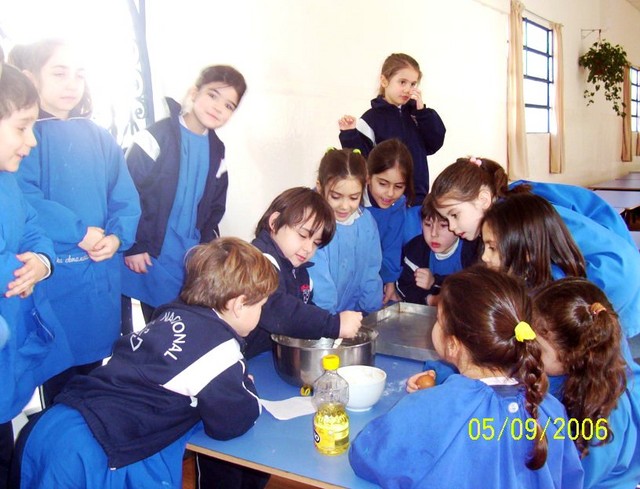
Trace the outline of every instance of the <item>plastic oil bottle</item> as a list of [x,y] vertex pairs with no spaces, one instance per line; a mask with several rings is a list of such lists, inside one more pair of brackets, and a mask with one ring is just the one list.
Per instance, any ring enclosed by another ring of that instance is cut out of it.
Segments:
[[325,355],[322,360],[322,364],[325,371],[313,384],[313,404],[316,410],[313,420],[313,435],[316,448],[323,454],[330,455],[337,455],[346,451],[349,446],[349,419],[345,409],[348,399],[348,382],[337,373],[340,361],[338,355]]

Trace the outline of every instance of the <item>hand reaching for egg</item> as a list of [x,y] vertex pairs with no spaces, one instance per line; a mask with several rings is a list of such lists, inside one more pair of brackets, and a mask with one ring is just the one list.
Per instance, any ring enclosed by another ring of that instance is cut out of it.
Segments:
[[414,375],[407,380],[406,388],[407,392],[412,393],[422,389],[432,387],[436,385],[436,372],[433,370],[428,370]]

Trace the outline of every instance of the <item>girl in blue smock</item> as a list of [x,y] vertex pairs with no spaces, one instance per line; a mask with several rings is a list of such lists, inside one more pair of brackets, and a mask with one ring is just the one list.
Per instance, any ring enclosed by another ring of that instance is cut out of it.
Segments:
[[535,328],[542,338],[544,368],[551,380],[550,391],[565,404],[569,418],[576,421],[568,425],[566,434],[574,440],[585,471],[584,489],[635,488],[640,479],[640,368],[631,358],[627,342],[621,332],[616,313],[604,293],[593,283],[581,278],[566,278],[554,282],[537,293],[534,298],[536,315]]
[[[604,290],[620,316],[620,323],[626,335],[630,337],[640,333],[640,273],[640,255],[630,239],[625,238],[613,219],[604,217],[602,223],[596,221],[597,216],[610,215],[601,210],[606,203],[593,207],[582,205],[578,206],[590,215],[585,215],[575,207],[565,207],[568,197],[552,203],[564,222],[585,259],[588,278]],[[472,158],[460,158],[441,173],[435,180],[431,190],[438,212],[448,219],[450,229],[464,239],[472,240],[480,235],[482,220],[486,211],[499,199],[513,193],[529,190],[524,184],[509,190],[507,176],[503,168],[493,160]],[[548,196],[554,184],[536,185],[531,190],[541,189]],[[577,188],[575,194],[582,193]]]
[[370,211],[376,221],[380,238],[382,253],[382,264],[380,275],[384,285],[383,304],[401,300],[394,286],[401,273],[401,258],[404,235],[405,217],[407,209],[407,201],[413,199],[413,165],[411,155],[406,146],[399,139],[390,139],[379,144],[372,150],[367,160],[367,184],[363,199],[365,207]]
[[520,280],[482,266],[474,266],[449,276],[444,282],[440,296],[437,319],[432,331],[433,345],[440,356],[457,367],[459,373],[451,375],[440,385],[414,392],[403,398],[389,412],[366,425],[353,442],[349,456],[351,465],[357,475],[386,488],[418,488],[437,487],[466,488],[489,487],[496,488],[559,489],[582,488],[583,469],[572,441],[558,429],[557,420],[566,420],[566,411],[558,400],[547,394],[547,378],[542,369],[540,345],[530,325],[532,305],[524,285]]
[[214,131],[226,123],[233,114],[247,87],[242,75],[230,66],[216,65],[203,69],[187,96],[187,106],[183,108],[173,100],[167,99],[170,116],[154,124],[137,135],[126,156],[128,166],[140,196],[142,213],[134,244],[126,253],[122,263],[123,283],[123,333],[131,332],[132,328],[130,298],[140,299],[146,321],[150,320],[154,308],[176,298],[184,280],[184,255],[192,246],[212,240],[219,235],[219,223],[225,213],[228,178],[224,161],[225,147]]
[[35,389],[44,381],[68,367],[72,363],[65,335],[42,292],[42,285],[35,285],[51,275],[54,255],[53,244],[38,224],[35,211],[25,200],[14,175],[18,169],[22,159],[36,144],[33,128],[38,112],[38,95],[36,89],[26,76],[13,67],[3,66],[0,58],[0,370],[2,377],[2,387],[0,391],[0,487],[7,487],[7,474],[13,448],[13,432],[11,420],[18,415],[30,400]]
[[[37,146],[24,160],[18,173],[19,182],[28,200],[38,211],[40,222],[54,242],[56,255],[55,274],[45,283],[46,293],[57,316],[64,326],[73,354],[73,364],[81,371],[92,369],[111,353],[113,344],[120,334],[120,272],[117,253],[131,246],[140,213],[138,196],[125,164],[122,151],[110,134],[88,119],[87,95],[83,66],[70,46],[58,41],[44,40],[28,47],[26,71],[34,81],[40,95],[40,115],[35,127]],[[45,385],[45,399],[49,402],[73,372],[69,371]]]
[[334,212],[336,223],[336,232],[329,244],[317,251],[313,259],[313,265],[308,270],[314,286],[313,300],[316,305],[333,313],[349,310],[370,313],[382,308],[383,287],[380,272],[382,261],[380,242],[376,221],[368,210],[360,206],[367,176],[366,163],[359,150],[345,150],[329,149],[321,160],[318,172],[317,191],[323,195]]

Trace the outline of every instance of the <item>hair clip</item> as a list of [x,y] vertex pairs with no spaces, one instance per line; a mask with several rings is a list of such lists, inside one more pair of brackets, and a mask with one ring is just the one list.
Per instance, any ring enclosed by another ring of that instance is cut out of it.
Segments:
[[332,151],[337,149],[334,147],[328,147],[325,152],[325,154],[330,153],[328,152]]
[[470,162],[476,164],[477,166],[481,166],[482,164],[482,160],[478,158],[474,157],[472,157],[468,159]]
[[516,341],[523,342],[528,340],[532,340],[536,339],[536,334],[528,323],[524,321],[520,321],[516,326],[514,330]]
[[352,152],[357,154],[361,154],[361,150],[357,148],[356,148],[352,150]]
[[589,311],[592,316],[592,317],[596,317],[599,313],[607,310],[602,304],[598,302],[595,302],[589,306]]

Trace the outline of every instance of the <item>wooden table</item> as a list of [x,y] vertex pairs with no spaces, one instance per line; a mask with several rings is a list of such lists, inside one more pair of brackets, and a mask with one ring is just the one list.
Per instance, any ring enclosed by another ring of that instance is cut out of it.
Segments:
[[630,191],[640,191],[640,179],[615,179],[606,181],[594,184],[587,187],[594,190],[607,190]]
[[[312,432],[312,414],[285,421],[278,421],[264,409],[253,428],[240,437],[226,441],[214,440],[205,435],[202,430],[196,432],[187,445],[189,450],[307,484],[316,487],[327,488],[344,487],[352,489],[369,489],[377,486],[356,476],[350,466],[347,453],[336,456],[322,456],[314,447]],[[364,412],[350,412],[350,437],[352,441],[369,421],[385,413],[401,398],[406,395],[405,384],[408,377],[422,370],[423,362],[378,354],[374,364],[387,372],[387,383],[381,399],[371,410]],[[276,372],[273,363],[272,355],[269,351],[249,360],[249,372],[253,374],[258,392],[263,399],[280,400],[299,395],[299,389],[283,381]]]

